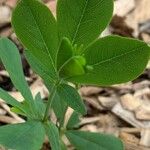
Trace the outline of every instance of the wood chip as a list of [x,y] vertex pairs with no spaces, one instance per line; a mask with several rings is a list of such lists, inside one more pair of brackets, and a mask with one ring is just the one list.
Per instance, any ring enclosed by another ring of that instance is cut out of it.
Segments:
[[142,104],[141,100],[137,99],[134,98],[133,95],[129,94],[127,94],[121,97],[121,103],[124,109],[126,109],[132,111],[136,110],[138,107],[142,105]]
[[9,77],[9,75],[7,71],[5,70],[1,70],[0,73],[1,76],[4,76]]
[[118,101],[117,97],[104,97],[100,96],[99,95],[98,100],[101,104],[102,106],[108,109],[111,109]]
[[150,35],[146,33],[142,33],[141,36],[143,40],[147,43],[150,43]]
[[138,144],[128,141],[124,141],[125,149],[126,150],[150,150],[148,147],[138,145]]
[[0,150],[6,150],[4,147],[0,146]]
[[140,128],[150,128],[150,121],[140,121],[136,119],[134,113],[123,108],[121,104],[119,103],[117,104],[113,107],[112,112],[118,116],[122,119],[130,124],[135,127]]
[[9,7],[5,6],[0,6],[0,27],[5,24],[6,24],[10,22],[11,15],[11,11]]
[[19,122],[17,120],[13,118],[8,116],[0,115],[0,122],[8,124],[12,124],[17,123]]
[[120,132],[120,135],[119,135],[122,140],[127,142],[131,142],[137,144],[139,144],[139,139],[135,136],[132,134],[131,134],[124,132]]
[[[41,95],[41,96],[43,99],[48,97],[48,91],[44,84],[43,84],[42,80],[38,79],[31,85],[31,87],[30,88],[33,95],[34,97],[39,91]],[[21,94],[20,92],[9,92],[10,95],[20,102],[22,102],[24,99]]]
[[84,125],[81,129],[81,131],[86,131],[93,132],[97,132],[98,130],[96,125],[92,124],[87,124],[89,125]]
[[150,17],[150,8],[149,10],[150,5],[150,1],[148,0],[136,0],[136,6],[137,6],[134,12],[133,11],[134,17],[134,19],[138,20],[136,21],[140,23],[141,22],[143,22],[149,19]]
[[65,115],[64,126],[66,126],[74,110],[73,109],[69,107],[67,110]]
[[132,84],[131,87],[134,91],[140,91],[150,86],[150,81],[149,80],[145,80],[137,83]]
[[20,92],[12,91],[14,92],[10,91],[12,92],[7,92],[18,101],[21,102],[23,102],[24,99]]
[[83,118],[80,123],[80,125],[83,125],[92,123],[96,122],[100,120],[100,119],[99,115],[98,117],[91,117]]
[[0,108],[0,115],[6,115],[7,111],[6,113],[6,110]]
[[35,96],[39,91],[40,93],[42,98],[47,98],[49,93],[46,87],[43,83],[41,79],[37,79],[31,86],[30,88],[32,92],[33,96]]
[[[145,99],[146,101],[146,98],[149,102],[149,97],[148,96],[150,93],[150,88],[148,87],[138,90],[137,89],[134,95],[135,98]],[[147,99],[147,97],[148,97],[148,98]]]
[[144,146],[150,147],[150,129],[145,129],[147,130],[143,130],[141,134],[141,137],[140,144]]
[[55,17],[56,15],[56,1],[51,1],[46,4],[52,12]]
[[140,33],[148,33],[149,35],[150,31],[150,19],[142,23],[140,23],[139,28]]
[[119,131],[128,133],[133,134],[141,133],[142,129],[140,128],[131,128],[123,127],[125,128],[121,128],[121,130]]
[[150,105],[144,105],[144,104],[138,108],[135,112],[135,115],[137,119],[141,120],[145,120],[150,121]]
[[118,116],[117,118],[114,114],[111,113],[106,114],[105,115],[103,114],[99,115],[99,122],[98,120],[97,125],[99,128],[103,128],[105,132],[114,130],[114,129],[118,128],[118,127],[120,124],[121,123],[119,119],[118,120]]
[[135,1],[133,0],[117,0],[116,2],[115,0],[114,10],[114,14],[118,15],[119,16],[126,16],[129,12],[135,8]]
[[[138,37],[139,33],[139,24],[144,22],[148,20],[149,20],[150,16],[150,0],[137,0],[135,1],[136,5],[136,10],[135,8],[133,12],[126,16],[127,19],[126,20],[127,24],[135,30],[135,36]],[[130,2],[129,3],[130,5]]]
[[103,89],[99,87],[95,87],[90,86],[86,87],[82,87],[80,90],[81,95],[84,96],[88,96],[95,95],[99,94],[102,90]]
[[7,111],[7,113],[15,119],[17,123],[21,123],[26,121],[20,117],[16,114],[10,111],[10,107],[6,104],[5,103],[1,103],[1,107],[5,110]]
[[134,95],[135,97],[139,97],[145,94],[146,94],[150,93],[150,87],[149,89],[150,83],[150,81],[148,85],[147,83],[147,87],[144,88],[144,87],[138,90],[137,88],[136,91]]
[[104,110],[104,109],[99,103],[97,99],[98,98],[92,97],[83,97],[83,99],[87,102],[93,107],[99,110]]
[[6,1],[6,5],[7,5],[12,8],[15,7],[15,6],[17,2],[17,0],[4,0]]

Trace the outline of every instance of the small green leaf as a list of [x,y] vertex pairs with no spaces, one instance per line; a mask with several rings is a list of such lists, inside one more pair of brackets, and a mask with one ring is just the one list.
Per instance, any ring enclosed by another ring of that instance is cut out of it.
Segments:
[[50,142],[52,150],[61,150],[61,146],[60,141],[59,132],[56,126],[51,122],[47,122],[45,125],[45,129]]
[[8,104],[14,107],[10,108],[12,109],[10,110],[21,115],[30,117],[31,115],[31,111],[30,113],[29,107],[24,107],[24,103],[25,101],[22,103],[19,102],[5,91],[4,90],[0,88],[0,98],[2,99]]
[[124,150],[123,143],[117,138],[113,136],[105,134],[95,133],[88,132],[76,131],[68,131],[67,130],[66,135],[69,140],[75,147],[76,148],[79,150],[92,150],[90,149],[97,150]]
[[63,141],[61,141],[61,150],[67,150],[67,146],[65,145]]
[[57,70],[61,69],[66,63],[66,62],[70,61],[69,60],[73,55],[73,50],[72,46],[70,42],[67,38],[63,38],[61,43],[59,49],[57,56]]
[[10,110],[15,113],[19,115],[27,117],[26,113],[19,108],[17,107],[12,107]]
[[22,67],[21,63],[22,64],[19,52],[17,48],[9,39],[5,38],[1,38],[0,41],[0,57],[5,67],[8,72],[13,83],[16,88],[20,91],[24,98],[26,100],[31,104],[33,104],[33,98],[30,90],[24,76]]
[[150,54],[150,49],[147,45],[147,44],[141,41],[133,39],[125,38],[117,36],[110,36],[99,39],[88,47],[82,52],[84,57],[85,57],[87,63],[86,65],[91,67],[91,70],[87,69],[86,73],[84,75],[80,75],[69,78],[66,80],[73,82],[83,84],[90,84],[101,85],[105,86],[127,82],[134,79],[139,75],[142,73],[148,62]]
[[64,122],[64,119],[66,111],[68,107],[65,101],[63,101],[61,97],[60,98],[57,92],[56,92],[52,105],[52,107],[56,116],[57,116],[57,121],[59,122],[60,126],[63,126]]
[[72,87],[66,84],[60,84],[57,88],[57,92],[59,96],[61,99],[62,100],[67,103],[67,105],[74,109],[76,111],[82,114],[86,114],[86,110],[83,102],[80,96],[76,90]]
[[43,101],[41,97],[40,93],[37,93],[35,97],[35,103],[37,112],[38,118],[42,118],[41,119],[45,116],[44,115],[46,109],[46,106]]
[[6,103],[11,105],[12,106],[20,108],[21,107],[21,103],[20,103],[14,98],[1,88],[0,89],[0,98],[4,100]]
[[75,58],[71,58],[73,59],[69,59],[71,60],[61,69],[59,73],[60,77],[65,78],[65,77],[69,77],[81,75],[85,74],[85,70],[83,65],[82,67],[82,64],[79,62],[81,61]]
[[38,119],[37,116],[35,104],[35,100],[34,102],[34,106],[33,104],[30,109],[30,105],[27,103],[28,102],[24,100],[21,104],[22,104],[22,108],[26,111],[26,114],[29,120],[29,118],[32,119]]
[[21,106],[19,107],[13,107],[12,106],[11,111],[23,116],[25,116],[29,119],[36,119],[34,118],[39,119],[37,116],[36,107],[33,105],[30,109],[30,105],[26,102],[28,101],[23,100],[25,101],[21,102]]
[[79,126],[80,121],[80,117],[79,119],[80,116],[79,113],[78,113],[75,111],[74,111],[69,119],[69,120],[66,127],[68,129],[72,129]]
[[38,150],[40,149],[42,145],[44,140],[45,132],[43,127],[41,123],[39,122],[35,122],[32,121],[28,122],[19,124],[9,125],[0,127],[0,145],[1,145],[9,149],[22,150]]
[[86,61],[84,57],[76,54],[75,49],[76,51],[77,47],[73,47],[69,40],[67,38],[63,38],[60,46],[59,49],[57,56],[57,69],[60,76],[61,77],[72,76],[77,75],[81,75],[85,73],[84,68],[85,64],[86,66]]
[[57,4],[57,15],[58,27],[61,39],[63,37],[67,37],[74,44],[80,45],[83,44],[85,48],[88,45],[99,36],[109,23],[112,16],[113,10],[113,0],[93,0],[95,1],[89,0],[78,0],[80,1],[74,0],[59,0]]
[[56,55],[58,47],[58,41],[57,32],[56,21],[54,17],[50,11],[45,5],[40,2],[36,0],[21,0],[18,4],[13,13],[12,20],[12,24],[16,34],[22,42],[41,63],[44,67],[45,68],[49,69],[49,73],[48,73],[52,78],[56,78],[56,70],[55,65]]

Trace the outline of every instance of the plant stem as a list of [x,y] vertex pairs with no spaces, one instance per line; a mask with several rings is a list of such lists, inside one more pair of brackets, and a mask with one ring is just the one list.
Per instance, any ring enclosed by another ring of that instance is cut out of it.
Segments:
[[48,99],[48,101],[45,113],[43,120],[44,123],[47,119],[49,115],[49,111],[53,102],[56,91],[58,84],[55,84],[52,88],[50,95]]

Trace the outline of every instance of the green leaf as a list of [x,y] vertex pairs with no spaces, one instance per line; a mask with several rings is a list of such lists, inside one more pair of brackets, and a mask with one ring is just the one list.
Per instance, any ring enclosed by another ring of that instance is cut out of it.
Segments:
[[67,150],[67,146],[65,145],[63,141],[61,141],[61,150]]
[[57,128],[52,122],[49,122],[45,124],[45,129],[50,142],[52,149],[53,150],[61,150],[60,140],[59,133],[58,129]]
[[86,110],[83,102],[78,92],[72,87],[66,84],[60,84],[57,88],[57,92],[59,96],[61,99],[62,100],[68,104],[68,106],[69,106],[75,110],[76,111],[82,114],[86,114]]
[[28,101],[23,100],[25,101],[21,102],[21,106],[19,107],[13,107],[12,106],[11,111],[16,113],[20,115],[28,117],[28,119],[39,119],[37,116],[36,118],[37,114],[35,105],[32,105],[30,108],[30,105],[26,102]]
[[19,114],[25,116],[29,116],[27,117],[31,116],[31,112],[29,111],[29,107],[25,108],[23,104],[23,103],[18,102],[15,98],[14,98],[1,88],[0,89],[0,98],[2,99],[8,104],[14,107],[11,108],[11,112],[12,111]]
[[79,119],[80,116],[79,113],[78,113],[75,111],[74,111],[69,119],[69,120],[66,127],[68,129],[72,129],[79,126],[80,121],[80,117]]
[[95,42],[88,47],[82,54],[85,58],[87,62],[87,66],[92,68],[88,71],[88,67],[85,74],[84,75],[74,76],[67,79],[69,81],[82,84],[87,84],[104,85],[102,86],[116,84],[127,82],[134,79],[140,75],[143,71],[146,66],[147,65],[150,54],[150,49],[147,45],[147,44],[141,41],[133,39],[125,38],[117,36],[109,36],[100,39]]
[[6,69],[7,70],[14,85],[21,93],[25,100],[26,100],[30,103],[33,104],[33,98],[30,90],[24,76],[22,67],[21,63],[22,64],[19,52],[17,48],[9,39],[5,38],[1,38],[0,41],[0,57]]
[[72,46],[70,42],[67,38],[63,38],[61,43],[59,49],[57,56],[57,70],[60,70],[69,60],[73,55],[73,50]]
[[48,76],[49,74],[52,78],[56,78],[56,71],[55,64],[56,56],[58,45],[57,29],[56,25],[56,21],[54,17],[50,11],[45,5],[40,2],[36,0],[21,0],[18,4],[13,13],[12,20],[12,24],[16,34],[22,42],[41,63],[48,71]]
[[68,107],[65,101],[62,100],[61,97],[60,98],[57,92],[56,92],[52,105],[52,107],[56,116],[57,116],[57,119],[60,124],[60,126],[63,126],[64,122],[64,119],[66,111]]
[[85,74],[84,65],[86,64],[81,64],[84,62],[81,62],[81,59],[85,59],[81,56],[75,56],[73,57],[66,63],[65,64],[61,69],[59,72],[60,77],[64,78],[68,76],[82,75]]
[[10,106],[19,107],[17,108],[21,107],[21,103],[19,102],[5,91],[1,88],[0,89],[0,98],[4,100],[6,103],[12,105]]
[[95,1],[89,0],[78,0],[80,1],[74,0],[59,0],[57,4],[57,15],[58,27],[60,34],[60,38],[65,37],[69,38],[73,44],[77,44],[79,45],[83,44],[85,47],[91,43],[92,41],[96,39],[109,23],[112,16],[113,8],[113,0],[93,0]]
[[41,123],[39,122],[35,122],[31,121],[33,122],[20,123],[22,124],[9,125],[0,127],[0,145],[4,146],[9,149],[22,150],[39,150],[41,147],[44,140],[45,132],[43,127]]
[[67,131],[66,134],[67,137],[74,146],[79,150],[92,150],[90,149],[97,150],[124,150],[123,145],[123,143],[117,138],[113,136],[105,134],[95,133],[86,132],[78,131]]
[[39,118],[43,119],[46,108],[46,106],[43,101],[41,97],[40,93],[37,93],[35,97],[35,103],[38,117]]
[[27,117],[27,114],[19,108],[17,107],[13,107],[9,110],[11,110],[11,112],[13,112],[19,115]]
[[63,38],[60,46],[59,49],[57,56],[57,69],[59,74],[62,78],[67,76],[68,75],[72,76],[73,75],[79,75],[84,74],[84,67],[86,63],[86,59],[85,61],[84,57],[77,55],[75,51],[77,50],[75,49],[80,49],[80,46],[79,48],[74,46],[74,48],[68,39],[67,38]]

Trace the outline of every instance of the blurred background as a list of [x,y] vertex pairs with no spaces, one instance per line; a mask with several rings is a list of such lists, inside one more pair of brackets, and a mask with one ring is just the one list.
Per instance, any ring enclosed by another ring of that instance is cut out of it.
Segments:
[[[81,130],[87,130],[93,132],[101,132],[114,134],[115,136],[120,137],[123,141],[127,150],[150,150],[150,64],[149,64],[143,74],[135,80],[131,82],[119,85],[115,85],[111,87],[105,87],[82,86],[79,92],[80,92],[83,98],[88,111],[87,115],[81,118],[81,122],[78,128]],[[144,41],[150,44],[150,0],[115,0],[114,15],[110,25],[106,29],[101,36],[106,36],[110,34],[115,34],[123,36],[128,37],[136,38]],[[25,75],[34,96],[37,92],[41,92],[42,97],[46,100],[48,96],[48,92],[46,88],[43,84],[41,79],[34,73],[25,59],[23,53],[23,47],[17,38],[11,27],[11,15],[14,8],[17,0],[0,0],[0,37],[8,37],[16,44],[19,49],[22,60]],[[25,117],[24,119],[10,111],[10,107],[4,103],[4,101],[0,99],[0,125],[11,124],[25,121]],[[2,64],[0,62],[0,86],[7,91],[13,96],[20,101],[22,100],[20,93],[16,91],[10,79],[8,74],[5,70]],[[50,8],[54,15],[56,10],[56,4],[55,0],[45,0],[44,3]],[[42,150],[50,150],[49,144],[46,140]],[[69,108],[65,117],[68,118],[73,111]],[[68,150],[73,149],[68,142]]]

